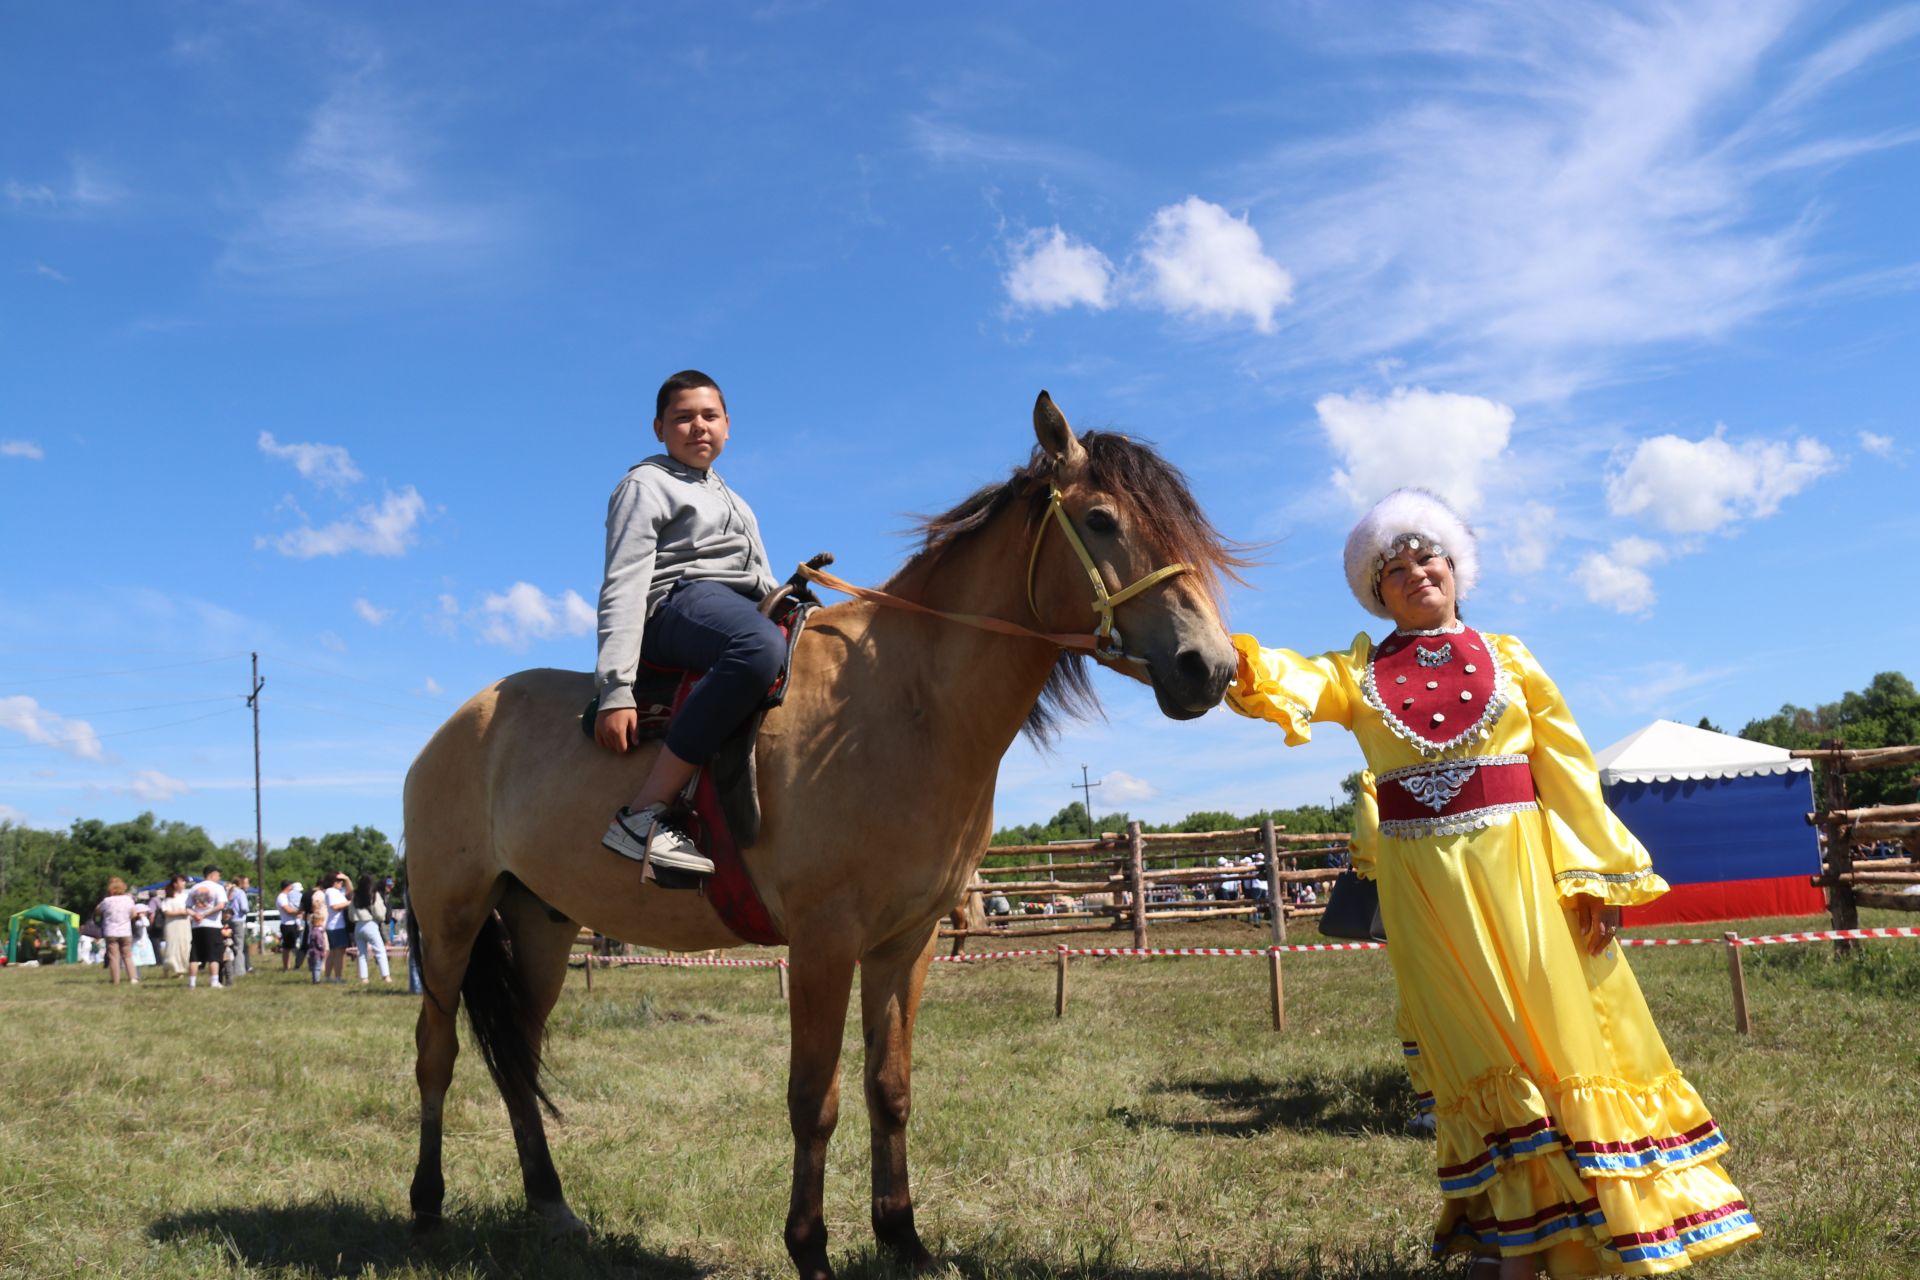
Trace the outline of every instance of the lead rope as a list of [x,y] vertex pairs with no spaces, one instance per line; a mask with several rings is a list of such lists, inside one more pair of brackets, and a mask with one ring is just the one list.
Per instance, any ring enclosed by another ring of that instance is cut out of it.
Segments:
[[1114,609],[1149,588],[1193,569],[1182,561],[1152,571],[1118,592],[1109,593],[1104,579],[1065,512],[1059,490],[1050,486],[1049,503],[1030,552],[1027,580],[1028,603],[1037,620],[1039,615],[1033,589],[1040,547],[1050,523],[1056,518],[1087,575],[1094,596],[1093,607],[1101,621],[1093,634],[1040,632],[997,617],[943,611],[876,589],[858,586],[806,563],[798,566],[797,573],[808,581],[858,599],[931,616],[994,633],[1042,640],[1061,648],[1084,650],[1101,659],[1145,665],[1148,659],[1125,653],[1122,637],[1114,625]]

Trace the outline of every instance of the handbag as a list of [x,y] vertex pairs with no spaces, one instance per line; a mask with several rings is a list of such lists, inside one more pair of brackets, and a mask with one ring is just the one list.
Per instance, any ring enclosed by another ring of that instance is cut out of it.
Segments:
[[1319,932],[1325,936],[1348,940],[1382,942],[1387,940],[1379,909],[1378,886],[1373,880],[1360,878],[1349,869],[1341,873],[1335,880],[1319,924]]

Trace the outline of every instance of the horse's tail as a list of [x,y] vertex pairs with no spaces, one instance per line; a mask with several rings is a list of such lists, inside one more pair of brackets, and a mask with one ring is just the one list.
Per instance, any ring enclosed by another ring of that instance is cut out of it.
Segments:
[[559,1114],[541,1083],[541,1048],[528,1033],[529,1020],[519,969],[513,957],[511,936],[498,916],[490,912],[472,947],[461,990],[474,1039],[489,1070],[504,1096],[535,1099],[554,1117]]

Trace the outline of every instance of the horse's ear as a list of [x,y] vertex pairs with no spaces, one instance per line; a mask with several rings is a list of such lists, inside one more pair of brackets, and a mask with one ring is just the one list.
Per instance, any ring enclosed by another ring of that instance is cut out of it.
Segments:
[[1041,446],[1056,462],[1072,467],[1084,460],[1085,451],[1064,416],[1052,400],[1047,391],[1041,390],[1034,406],[1034,432]]

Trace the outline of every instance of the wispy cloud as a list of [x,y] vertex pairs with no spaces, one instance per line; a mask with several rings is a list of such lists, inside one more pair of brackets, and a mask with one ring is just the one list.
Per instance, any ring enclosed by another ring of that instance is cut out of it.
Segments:
[[1158,796],[1159,790],[1152,782],[1115,769],[1100,778],[1100,791],[1095,805],[1123,805],[1151,800]]
[[230,277],[310,288],[338,287],[349,265],[374,263],[384,270],[396,267],[456,267],[497,246],[506,237],[506,222],[498,210],[445,192],[422,162],[429,140],[410,120],[410,104],[385,90],[372,65],[343,77],[310,115],[273,194],[260,203],[230,239],[218,267]]
[[59,270],[43,262],[35,262],[34,267],[34,273],[42,277],[63,284],[71,283],[70,278]]
[[256,538],[255,547],[270,547],[287,556],[298,559],[334,556],[350,552],[386,557],[402,557],[417,539],[416,526],[426,510],[423,498],[411,484],[397,493],[388,491],[379,503],[362,506],[352,515],[317,528],[307,523],[277,536]]
[[1578,576],[1589,602],[1629,615],[1645,615],[1651,611],[1658,597],[1646,568],[1668,559],[1668,549],[1655,541],[1631,535],[1614,541],[1605,552],[1591,552],[1581,559]]
[[0,457],[22,458],[32,460],[42,460],[45,456],[41,446],[34,442],[20,439],[0,440]]
[[106,760],[105,752],[97,733],[87,721],[63,716],[40,705],[35,698],[23,695],[0,696],[0,729],[19,733],[30,743],[47,746],[80,759],[98,762]]
[[189,784],[155,769],[137,771],[125,789],[137,798],[152,803],[165,803],[193,790]]
[[1504,385],[1559,395],[1611,376],[1651,345],[1714,339],[1787,302],[1813,268],[1807,202],[1762,187],[1787,167],[1844,159],[1844,149],[1813,133],[1815,100],[1868,63],[1920,33],[1913,7],[1857,26],[1795,61],[1788,40],[1805,5],[1788,0],[1725,0],[1695,5],[1570,3],[1541,6],[1499,2],[1462,6],[1391,28],[1392,53],[1419,55],[1449,78],[1403,98],[1377,123],[1350,134],[1283,146],[1247,169],[1243,180],[1261,192],[1257,223],[1301,281],[1287,359],[1355,360],[1391,353],[1409,355],[1421,377],[1497,374]]
[[519,651],[535,640],[586,635],[595,631],[597,617],[594,607],[575,591],[569,589],[556,596],[549,595],[533,584],[520,580],[503,592],[486,594],[474,618],[481,640]]
[[127,196],[126,188],[91,161],[76,157],[70,161],[67,176],[56,182],[8,178],[0,188],[10,206],[17,212],[51,215],[70,215],[90,212],[119,203]]
[[1860,447],[1868,453],[1882,458],[1891,459],[1895,456],[1895,442],[1893,437],[1861,429],[1857,436]]
[[378,627],[391,618],[394,612],[391,608],[383,608],[375,605],[365,598],[356,598],[353,603],[353,609],[360,618],[371,626]]
[[271,431],[261,431],[257,442],[259,450],[269,456],[292,462],[301,476],[318,485],[341,491],[363,478],[347,449],[341,446],[315,443],[279,443]]

